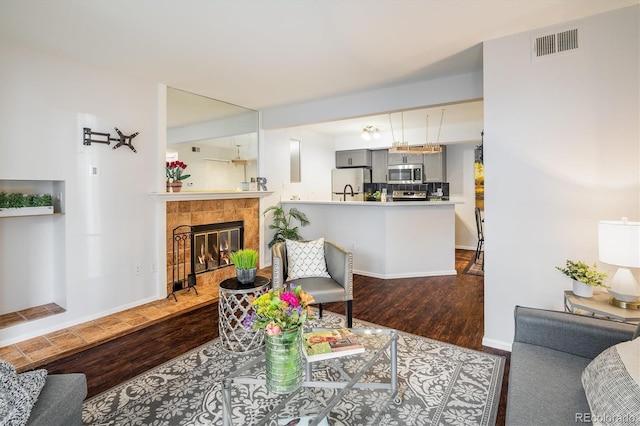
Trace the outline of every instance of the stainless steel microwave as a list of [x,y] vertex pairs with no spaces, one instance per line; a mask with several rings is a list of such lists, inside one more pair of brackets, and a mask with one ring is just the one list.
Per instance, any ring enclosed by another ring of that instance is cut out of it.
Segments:
[[403,164],[401,165],[392,165],[388,166],[388,183],[395,184],[410,184],[423,183],[423,164]]

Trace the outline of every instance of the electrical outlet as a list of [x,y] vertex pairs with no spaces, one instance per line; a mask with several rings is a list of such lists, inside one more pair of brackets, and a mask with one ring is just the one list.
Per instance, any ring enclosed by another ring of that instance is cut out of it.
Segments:
[[136,275],[140,275],[142,271],[141,265],[137,263],[133,265],[133,274]]
[[156,262],[152,262],[151,265],[150,269],[151,273],[156,273],[158,270],[158,266]]

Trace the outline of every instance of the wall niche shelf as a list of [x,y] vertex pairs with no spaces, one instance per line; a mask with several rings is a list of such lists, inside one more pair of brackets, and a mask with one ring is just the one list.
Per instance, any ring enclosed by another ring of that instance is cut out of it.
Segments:
[[[7,326],[17,325],[21,323],[20,319],[31,320],[63,312],[67,303],[65,252],[66,221],[65,216],[66,182],[59,180],[34,180],[0,179],[0,191],[8,193],[35,194],[51,194],[54,208],[45,214],[24,214],[29,208],[14,209],[23,211],[18,215],[0,216],[0,254],[0,268],[2,275],[0,282],[0,321]],[[18,282],[21,291],[14,291]],[[26,312],[21,316],[16,316],[18,312]]]
[[[53,203],[53,211],[37,212],[36,211],[44,208],[33,208],[29,207],[18,209],[20,211],[15,214],[7,213],[7,210],[14,210],[12,209],[0,209],[0,217],[47,216],[64,213],[64,201],[65,181],[43,180],[4,180],[0,179],[0,192],[30,194],[51,194]],[[27,213],[30,209],[34,209],[32,213]]]

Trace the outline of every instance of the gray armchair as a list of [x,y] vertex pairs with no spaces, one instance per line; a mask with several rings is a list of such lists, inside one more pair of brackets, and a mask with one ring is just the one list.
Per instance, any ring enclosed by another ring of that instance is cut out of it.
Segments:
[[[334,243],[325,240],[324,244],[326,265],[330,278],[313,277],[297,278],[294,283],[301,285],[305,292],[311,295],[319,306],[319,314],[322,318],[322,303],[345,301],[345,314],[347,321],[347,327],[352,327],[353,274],[353,260],[352,253]],[[274,288],[281,286],[287,282],[287,273],[288,269],[287,260],[286,244],[283,242],[275,244],[272,248],[272,284]]]

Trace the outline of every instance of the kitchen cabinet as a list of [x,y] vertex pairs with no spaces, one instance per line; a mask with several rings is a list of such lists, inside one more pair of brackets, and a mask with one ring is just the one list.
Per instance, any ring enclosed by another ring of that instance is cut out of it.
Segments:
[[446,173],[446,147],[442,145],[442,152],[435,154],[423,154],[423,164],[424,176],[425,182],[447,182]]
[[388,165],[416,164],[423,164],[423,154],[415,153],[388,153]]
[[388,149],[383,149],[379,150],[372,150],[372,183],[387,183],[387,175],[388,165],[387,161]]
[[349,150],[337,151],[335,152],[336,160],[336,168],[366,167],[372,167],[372,159],[371,150],[367,149],[359,149],[357,150]]

